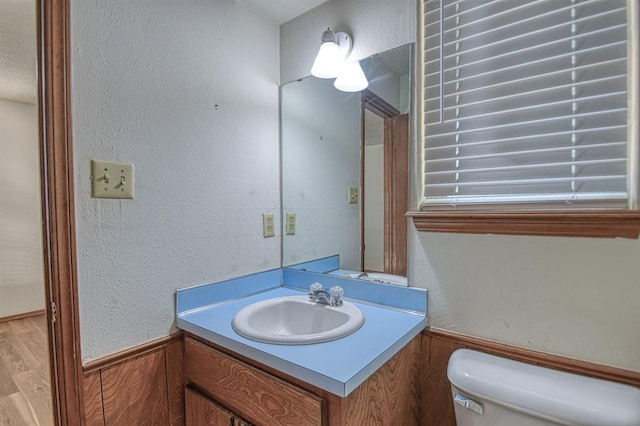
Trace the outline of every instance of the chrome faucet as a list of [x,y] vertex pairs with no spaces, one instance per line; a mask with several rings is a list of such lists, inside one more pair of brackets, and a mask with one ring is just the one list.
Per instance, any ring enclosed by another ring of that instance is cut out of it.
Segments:
[[330,288],[328,292],[324,290],[323,285],[317,282],[311,284],[308,295],[311,302],[318,303],[334,306],[343,306],[343,289],[338,286],[334,286]]

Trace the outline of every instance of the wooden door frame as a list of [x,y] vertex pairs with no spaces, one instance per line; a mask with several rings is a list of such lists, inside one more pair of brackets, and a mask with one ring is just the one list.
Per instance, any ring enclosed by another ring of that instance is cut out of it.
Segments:
[[[398,170],[394,167],[384,167],[384,272],[400,275],[406,275],[406,251],[407,231],[405,215],[407,208],[406,204],[408,187],[408,157],[403,161],[404,172]],[[361,197],[360,222],[360,270],[365,272],[364,261],[364,221],[365,223],[364,204],[366,193],[364,178],[365,168],[364,158],[365,146],[365,110],[369,110],[374,114],[382,118],[384,122],[384,148],[385,164],[396,164],[395,140],[394,133],[395,120],[402,115],[400,111],[370,90],[366,89],[361,92],[361,145],[360,178],[362,190]],[[399,155],[408,156],[408,144]],[[397,196],[401,191],[405,196]],[[398,175],[404,173],[403,177]]]
[[38,69],[38,105],[39,111],[41,186],[46,306],[48,327],[52,401],[54,424],[65,425],[78,425],[84,422],[82,399],[82,367],[80,347],[77,288],[73,158],[72,142],[70,76],[71,67],[70,50],[70,0],[38,0],[36,4],[37,11]]
[[384,156],[385,160],[384,181],[384,236],[384,271],[393,275],[407,276],[407,221],[406,214],[408,207],[408,114],[402,114],[385,119],[384,130]]

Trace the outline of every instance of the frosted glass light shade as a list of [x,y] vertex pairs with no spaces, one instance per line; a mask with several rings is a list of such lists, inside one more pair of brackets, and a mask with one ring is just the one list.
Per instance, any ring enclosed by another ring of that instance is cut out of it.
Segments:
[[311,72],[312,75],[319,78],[334,78],[339,75],[347,57],[349,56],[352,46],[352,40],[350,35],[344,32],[336,32],[328,29],[322,33],[321,41],[321,45],[312,67]]
[[312,75],[319,78],[336,78],[344,62],[344,59],[337,43],[331,42],[324,42],[321,46],[313,64],[311,71]]
[[367,88],[369,83],[358,61],[357,61],[346,64],[343,68],[334,83],[334,87],[345,92],[355,92],[363,90]]

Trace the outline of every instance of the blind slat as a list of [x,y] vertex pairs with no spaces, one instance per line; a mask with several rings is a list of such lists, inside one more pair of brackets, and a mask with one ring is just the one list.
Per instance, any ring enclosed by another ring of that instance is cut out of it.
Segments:
[[437,158],[433,158],[425,161],[425,164],[429,165],[444,162],[449,162],[457,160],[464,161],[480,160],[498,158],[507,158],[515,156],[519,156],[540,155],[550,153],[564,153],[575,150],[577,151],[603,149],[609,149],[619,147],[626,148],[627,142],[625,141],[621,141],[617,142],[597,143],[584,146],[568,146],[548,148],[543,148],[528,150],[523,150],[512,152],[506,152],[453,157]]
[[453,188],[457,187],[484,186],[493,185],[491,186],[503,185],[507,186],[541,184],[548,184],[569,183],[573,182],[580,183],[598,181],[607,181],[618,180],[622,182],[626,181],[626,177],[625,173],[620,175],[604,176],[576,177],[550,178],[537,178],[515,179],[507,180],[485,181],[458,182],[442,183],[434,184],[428,186],[435,187],[446,187]]
[[[616,81],[622,80],[626,82],[626,75],[622,74],[618,74],[605,77],[581,82],[574,84],[568,84],[557,86],[544,88],[540,90],[530,91],[525,91],[517,93],[511,93],[507,95],[492,98],[490,102],[503,101],[530,96],[539,96],[546,92],[553,92],[559,89],[565,89],[569,90],[573,87],[578,88],[578,89],[583,87],[609,83]],[[487,100],[480,100],[476,101],[443,108],[445,111],[457,108],[464,108],[487,103]],[[444,95],[444,99],[455,97],[470,92],[463,91],[458,94],[450,94]],[[429,98],[424,100],[427,101],[433,100],[435,98]],[[626,91],[624,93],[626,96]]]
[[[595,131],[591,129],[584,129],[584,130],[556,132],[552,133],[545,133],[516,137],[496,139],[489,139],[477,142],[456,145],[461,148],[483,145],[498,144],[503,144],[507,142],[520,141],[530,141],[534,139],[540,139],[547,140],[555,136],[570,136],[574,134],[580,136]],[[618,130],[626,130],[627,126],[625,125],[614,126],[601,127],[596,131],[604,132]],[[425,151],[429,151],[441,149],[450,148],[449,146],[427,146]],[[495,150],[499,154],[501,153],[499,149]]]
[[[519,85],[520,87],[528,85],[535,81],[565,75],[574,71],[577,72],[585,72],[598,68],[617,67],[615,68],[625,70],[624,77],[627,78],[626,71],[626,58],[618,58],[600,62],[596,64],[590,64],[587,66],[583,66],[571,67],[555,70],[541,74],[528,76],[528,77],[512,80],[491,85],[486,85],[482,87],[463,91],[459,91],[459,94],[464,94],[479,90],[496,89],[508,85]],[[425,78],[439,75],[438,71],[433,73],[425,74]],[[425,91],[434,87],[435,86],[425,86]],[[455,93],[446,95],[447,97],[456,95]]]
[[510,171],[527,170],[540,169],[550,167],[561,167],[569,169],[573,166],[579,168],[589,166],[611,164],[622,164],[626,162],[626,158],[619,158],[615,159],[603,159],[584,161],[577,161],[573,162],[569,161],[555,163],[531,164],[522,165],[502,166],[500,167],[496,166],[488,168],[477,168],[479,169],[467,168],[442,171],[428,172],[427,171],[426,176],[446,175],[448,174],[457,173],[461,175],[482,172]]

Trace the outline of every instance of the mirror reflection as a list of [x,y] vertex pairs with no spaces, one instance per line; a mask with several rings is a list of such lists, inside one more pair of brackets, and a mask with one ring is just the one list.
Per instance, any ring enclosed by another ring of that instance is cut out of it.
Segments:
[[[382,274],[406,275],[406,225],[408,158],[408,130],[411,99],[411,57],[414,45],[406,45],[362,60],[361,65],[370,83],[368,89],[357,93],[346,93],[335,89],[332,79],[309,77],[283,85],[281,89],[281,105],[282,163],[283,267],[337,255],[339,255],[339,272],[358,275],[364,271],[375,277]],[[287,223],[295,216],[295,232]]]

